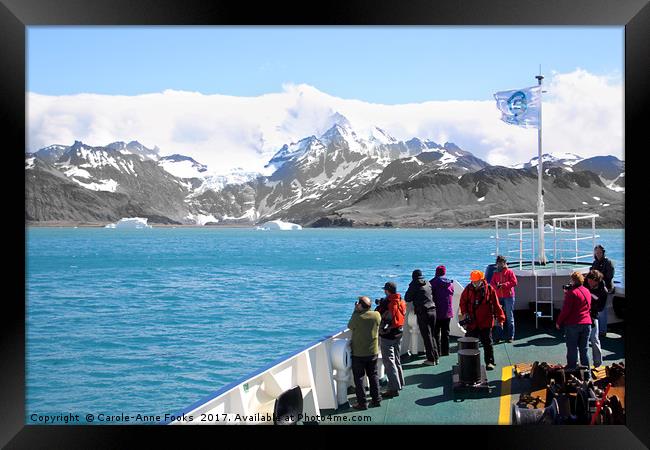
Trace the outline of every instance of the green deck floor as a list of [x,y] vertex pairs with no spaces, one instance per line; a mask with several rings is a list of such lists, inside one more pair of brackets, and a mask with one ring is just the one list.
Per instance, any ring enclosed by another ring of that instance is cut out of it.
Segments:
[[[534,327],[534,320],[528,320],[530,313],[524,312],[516,320],[516,340],[512,343],[502,343],[495,345],[496,370],[487,371],[488,383],[493,388],[491,393],[454,393],[452,387],[452,366],[457,362],[456,339],[452,337],[450,356],[442,357],[438,366],[422,366],[423,355],[402,362],[406,384],[399,397],[382,400],[380,407],[359,411],[350,408],[320,411],[322,416],[332,415],[331,419],[318,422],[323,425],[332,424],[479,424],[493,425],[499,424],[499,415],[502,410],[502,424],[509,424],[511,406],[527,388],[528,380],[513,378],[504,384],[502,378],[512,377],[509,367],[517,363],[538,361],[566,364],[566,347],[561,333],[549,324],[540,323],[538,331]],[[610,325],[608,336],[600,339],[603,352],[603,365],[624,361],[622,328]],[[510,390],[511,398],[500,399],[506,390]],[[351,405],[357,402],[353,394],[348,396]],[[371,418],[360,421],[363,416]],[[589,352],[590,362],[592,357],[590,348]]]

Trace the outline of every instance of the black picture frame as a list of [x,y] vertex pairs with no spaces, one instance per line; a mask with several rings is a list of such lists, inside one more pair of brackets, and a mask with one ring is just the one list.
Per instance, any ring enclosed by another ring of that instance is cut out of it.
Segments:
[[[593,427],[586,426],[524,427],[475,426],[397,427],[391,431],[354,427],[327,427],[329,434],[319,437],[316,445],[310,435],[319,427],[299,427],[278,441],[306,447],[319,447],[330,435],[334,445],[348,445],[348,438],[357,436],[366,440],[373,436],[377,445],[420,445],[413,440],[423,440],[429,445],[466,445],[472,440],[486,448],[599,448],[630,449],[650,446],[650,422],[649,413],[650,385],[646,371],[650,355],[646,333],[648,309],[644,303],[640,252],[644,247],[643,223],[644,203],[644,151],[648,146],[644,112],[649,107],[650,29],[650,7],[647,0],[458,0],[430,1],[341,0],[319,3],[258,2],[226,0],[211,1],[131,0],[0,0],[0,76],[1,80],[0,113],[4,147],[5,175],[2,180],[5,209],[5,241],[13,245],[7,259],[1,324],[2,380],[0,384],[0,443],[8,448],[129,448],[137,445],[133,437],[146,437],[149,446],[153,446],[152,438],[162,438],[169,445],[175,437],[181,446],[205,440],[212,446],[235,447],[223,438],[224,433],[237,434],[242,446],[249,446],[250,427],[69,426],[25,425],[25,251],[26,237],[24,220],[19,220],[24,210],[24,198],[17,192],[16,184],[24,183],[24,158],[18,148],[25,148],[26,27],[33,25],[447,25],[625,25],[625,147],[626,171],[625,222],[626,292],[631,300],[628,304],[625,339],[627,426]],[[277,427],[255,428],[254,435],[284,433]]]

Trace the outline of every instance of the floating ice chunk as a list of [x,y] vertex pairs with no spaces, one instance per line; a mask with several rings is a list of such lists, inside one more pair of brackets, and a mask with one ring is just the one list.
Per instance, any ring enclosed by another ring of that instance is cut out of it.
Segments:
[[588,205],[588,203],[584,201],[582,201],[583,206],[584,205]]
[[600,197],[593,196],[595,197],[592,198],[598,201],[602,200],[600,198]]
[[554,227],[553,225],[549,224],[545,224],[544,229],[547,231],[567,231],[569,230],[559,227],[560,226]]
[[133,218],[124,218],[120,219],[117,223],[113,224],[109,224],[104,227],[106,228],[129,229],[137,229],[152,228],[152,226],[147,224],[148,220],[147,218],[140,218],[137,217]]
[[266,230],[264,231],[273,230],[280,230],[284,231],[295,230],[302,230],[302,226],[292,223],[288,222],[284,222],[280,220],[274,220],[272,221],[268,221],[261,225],[256,228],[258,230]]
[[480,202],[484,201],[485,197],[486,196],[484,196],[480,198],[476,201]]

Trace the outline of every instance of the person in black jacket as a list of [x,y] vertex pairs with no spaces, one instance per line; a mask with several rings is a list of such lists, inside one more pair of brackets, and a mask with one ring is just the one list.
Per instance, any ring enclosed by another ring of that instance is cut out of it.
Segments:
[[[590,269],[598,270],[602,275],[606,290],[609,294],[613,293],[613,279],[615,271],[613,264],[605,255],[605,248],[601,245],[597,245],[594,249],[594,260]],[[607,313],[606,302],[598,318],[599,326],[599,334],[601,337],[605,337],[607,332],[608,312]]]
[[422,364],[429,365],[437,365],[439,357],[437,347],[434,339],[433,339],[436,321],[436,307],[433,299],[431,287],[428,281],[422,276],[422,271],[418,269],[412,272],[412,280],[405,294],[404,300],[408,303],[412,302],[417,319],[418,326],[424,342],[426,353],[426,359]]
[[590,336],[590,341],[592,345],[592,354],[595,367],[599,367],[602,363],[602,353],[599,335],[599,315],[603,310],[606,304],[608,294],[606,288],[602,273],[597,270],[592,269],[586,277],[585,284],[591,294],[591,307],[590,312],[592,320],[592,326]]

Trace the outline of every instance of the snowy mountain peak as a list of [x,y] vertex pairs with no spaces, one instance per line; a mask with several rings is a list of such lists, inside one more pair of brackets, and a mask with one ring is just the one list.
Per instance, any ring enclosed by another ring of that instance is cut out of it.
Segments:
[[69,150],[69,146],[56,144],[45,147],[30,155],[38,158],[51,164],[57,161],[65,152]]
[[374,127],[370,133],[370,141],[378,142],[378,143],[386,145],[389,144],[393,144],[399,142],[395,138],[391,136],[382,129],[378,127]]
[[341,138],[345,139],[353,135],[356,135],[349,123],[349,122],[341,123],[336,123],[320,137],[321,140],[327,143],[333,140]]
[[313,135],[302,139],[297,142],[289,144],[285,144],[269,161],[265,166],[265,168],[270,169],[271,172],[276,170],[290,160],[294,160],[298,159],[311,150],[315,148],[322,147],[322,143]]
[[345,128],[352,128],[352,126],[347,118],[341,114],[338,111],[333,114],[330,117],[328,121],[331,124],[330,127],[335,125],[337,124]]
[[146,158],[150,159],[157,160],[159,151],[158,147],[154,147],[154,149],[150,149],[146,147],[142,144],[135,140],[127,143],[123,141],[118,141],[108,144],[105,148],[115,151],[117,151],[123,154],[134,154],[139,156],[142,158]]
[[[585,159],[577,155],[572,153],[559,152],[555,153],[544,153],[542,156],[542,160],[543,164],[549,164],[553,166],[563,166],[570,167]],[[515,165],[512,168],[529,168],[537,166],[539,158],[535,156],[528,162]]]

